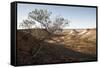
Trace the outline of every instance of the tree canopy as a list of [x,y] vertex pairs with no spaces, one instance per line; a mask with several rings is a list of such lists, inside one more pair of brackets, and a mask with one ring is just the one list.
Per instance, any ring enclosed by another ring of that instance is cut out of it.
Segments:
[[33,27],[31,26],[36,24],[35,20],[36,21],[41,24],[41,28],[44,28],[48,33],[52,34],[62,32],[62,30],[65,26],[69,24],[69,20],[64,18],[65,17],[60,16],[57,16],[54,18],[53,19],[51,18],[52,12],[51,12],[46,9],[34,9],[34,10],[30,12],[29,11],[28,18],[24,20],[23,21],[20,25],[21,26],[29,28],[31,28]]

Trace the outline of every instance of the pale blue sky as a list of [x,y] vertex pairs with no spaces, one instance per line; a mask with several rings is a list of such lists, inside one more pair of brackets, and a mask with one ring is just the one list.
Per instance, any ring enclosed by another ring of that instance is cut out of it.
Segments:
[[[22,19],[27,19],[28,15],[28,13],[35,9],[47,9],[47,10],[52,12],[52,15],[50,16],[54,17],[58,15],[59,15],[69,20],[70,20],[70,26],[66,26],[66,28],[73,28],[71,29],[76,28],[95,28],[96,26],[96,8],[86,7],[82,7],[68,6],[62,6],[50,5],[46,5],[32,4],[26,4],[18,3],[17,14],[18,14],[17,17],[18,21],[17,19],[18,23],[18,25],[24,20]],[[19,30],[19,27],[18,28]]]

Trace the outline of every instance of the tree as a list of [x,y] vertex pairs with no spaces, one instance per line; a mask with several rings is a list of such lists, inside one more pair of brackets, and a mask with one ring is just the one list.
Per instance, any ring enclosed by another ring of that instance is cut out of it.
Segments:
[[66,20],[62,17],[61,16],[57,16],[54,20],[53,22],[52,20],[52,25],[50,25],[51,23],[49,25],[47,30],[51,33],[53,34],[57,34],[61,33],[64,27],[69,24],[69,22],[66,18]]
[[[69,21],[63,17],[59,16],[54,17],[56,18],[51,18],[51,16],[52,12],[51,12],[46,9],[36,9],[34,10],[30,12],[29,11],[28,18],[29,19],[23,20],[23,22],[19,25],[25,28],[29,28],[28,29],[32,28],[33,25],[37,23],[40,23],[41,24],[41,28],[44,28],[45,31],[48,32],[49,36],[51,36],[55,34],[61,33],[63,28],[65,28],[63,27],[69,24]],[[36,53],[39,53],[40,49],[44,46],[39,46],[35,54],[33,54],[33,58],[34,57],[38,54]],[[42,37],[44,38],[38,40],[43,41],[48,38],[46,37]],[[33,32],[31,30],[27,30],[29,31],[27,32],[31,34]],[[33,48],[32,51],[33,53]]]
[[34,10],[30,12],[29,11],[28,18],[27,20],[23,20],[22,26],[23,24],[24,27],[28,27],[28,28],[32,27],[32,24],[33,26],[36,22],[34,21],[36,21],[41,24],[41,28],[44,28],[46,32],[47,31],[49,34],[53,34],[57,33],[62,32],[63,27],[69,24],[69,21],[63,17],[59,16],[58,15],[55,19],[54,17],[52,21],[51,18],[51,16],[52,12],[51,12],[46,9],[36,9]]
[[30,30],[35,23],[34,21],[27,19],[25,20],[22,21],[24,22],[20,23],[19,27],[25,28],[26,29],[30,29],[26,32],[29,33],[31,34],[33,32]]

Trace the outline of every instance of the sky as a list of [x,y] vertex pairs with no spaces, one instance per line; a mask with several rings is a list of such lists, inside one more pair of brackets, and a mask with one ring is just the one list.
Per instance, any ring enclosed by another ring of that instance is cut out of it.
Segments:
[[[87,7],[83,7],[69,6],[65,6],[51,5],[46,5],[32,4],[18,3],[17,8],[18,6],[17,11],[17,29],[21,29],[19,26],[19,25],[23,20],[27,19],[28,15],[28,13],[35,9],[46,9],[51,12],[52,12],[52,13],[51,17],[60,16],[64,17],[64,18],[69,20],[70,22],[69,26],[66,26],[65,29],[69,29],[67,28],[72,29],[77,29],[92,28],[96,28],[96,8]],[[38,26],[39,28],[39,24],[37,24]]]

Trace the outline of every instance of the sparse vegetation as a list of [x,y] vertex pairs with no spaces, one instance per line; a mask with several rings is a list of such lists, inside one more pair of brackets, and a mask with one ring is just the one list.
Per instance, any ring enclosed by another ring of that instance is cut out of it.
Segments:
[[[67,25],[69,24],[69,20],[64,18],[65,17],[59,16],[55,16],[57,17],[53,18],[54,20],[51,19],[51,16],[52,12],[51,12],[46,9],[35,9],[28,14],[28,19],[23,20],[22,24],[21,22],[19,26],[21,27],[28,28],[28,29],[32,28],[32,25],[33,27],[36,23],[40,23],[41,27],[39,27],[43,29],[44,28],[46,32],[47,32],[51,35],[52,34],[56,34],[61,33],[63,28]],[[30,33],[31,33],[31,31],[27,31]]]
[[[71,62],[86,61],[90,61],[94,60],[95,61],[97,56],[96,55],[96,29],[63,29],[65,26],[69,24],[69,20],[64,18],[65,17],[60,16],[56,16],[56,17],[52,19],[51,16],[52,12],[51,12],[46,9],[35,9],[28,14],[28,18],[22,21],[24,22],[20,23],[20,27],[24,27],[26,29],[23,29],[17,30],[17,63],[18,65],[33,64],[43,64],[54,63]],[[35,28],[37,27],[35,25],[36,23],[40,24],[40,27]]]
[[[24,30],[26,29],[23,30],[18,30],[17,33],[17,38],[18,36],[17,41],[18,41],[17,48],[17,59],[18,59],[17,63],[20,64],[36,64],[53,63],[69,62],[80,61],[87,61],[96,60],[96,46],[95,42],[96,44],[95,38],[96,40],[96,31],[94,29],[90,29],[89,33],[90,32],[93,32],[88,35],[89,34],[85,34],[84,39],[83,36],[78,37],[77,35],[69,34],[71,30],[68,30],[67,32],[67,28],[65,33],[66,34],[62,35],[50,36],[45,30],[41,29],[31,29],[33,33],[32,34],[24,35],[28,33],[24,32],[28,29]],[[40,40],[45,36],[46,36],[48,37],[44,39],[46,40]],[[38,32],[40,33],[35,33]],[[90,39],[92,40],[87,40]],[[91,37],[88,37],[89,36]]]

